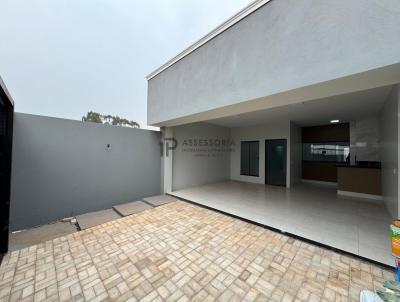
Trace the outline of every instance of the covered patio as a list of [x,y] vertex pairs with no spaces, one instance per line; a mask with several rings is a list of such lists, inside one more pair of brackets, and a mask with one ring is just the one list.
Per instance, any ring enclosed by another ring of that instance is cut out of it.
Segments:
[[164,138],[172,137],[177,141],[172,155],[164,157],[164,192],[172,195],[234,216],[361,257],[387,265],[395,266],[391,251],[389,225],[399,214],[398,191],[398,132],[391,129],[397,120],[398,86],[389,85],[282,106],[205,120],[201,122],[187,123],[164,129]]
[[303,238],[381,263],[393,266],[394,262],[390,252],[390,240],[389,225],[391,221],[391,216],[382,202],[376,201],[362,201],[357,199],[338,197],[336,188],[322,185],[302,183],[289,188],[248,183],[236,181],[227,181],[173,191],[171,195],[214,209]]

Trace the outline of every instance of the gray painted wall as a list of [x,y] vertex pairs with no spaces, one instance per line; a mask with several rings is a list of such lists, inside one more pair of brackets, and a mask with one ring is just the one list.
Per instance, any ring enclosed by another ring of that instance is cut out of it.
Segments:
[[[10,227],[13,230],[35,226],[77,214],[108,208],[116,204],[136,200],[146,196],[159,194],[161,186],[160,180],[161,174],[160,147],[160,133],[155,131],[108,126],[91,123],[16,113],[14,121],[14,131],[12,171]],[[105,147],[110,143],[110,148]]]
[[[172,189],[176,190],[230,179],[230,153],[210,150],[213,147],[196,147],[184,146],[182,142],[197,139],[207,140],[212,139],[230,139],[230,129],[224,127],[203,123],[197,123],[174,127],[173,134],[178,143],[177,149],[173,150],[172,173]],[[194,149],[202,149],[198,151]]]
[[400,0],[353,0],[349,1],[275,0],[270,2],[150,80],[148,84],[148,124],[154,124],[225,106],[276,94],[285,91],[351,75],[400,62],[400,40],[392,37],[400,37]]
[[397,219],[399,216],[399,202],[398,198],[399,180],[398,176],[399,162],[399,155],[398,151],[399,139],[399,117],[400,89],[398,84],[392,90],[381,112],[380,118],[381,136],[381,147],[382,169],[382,191],[385,204],[392,216],[392,217]]

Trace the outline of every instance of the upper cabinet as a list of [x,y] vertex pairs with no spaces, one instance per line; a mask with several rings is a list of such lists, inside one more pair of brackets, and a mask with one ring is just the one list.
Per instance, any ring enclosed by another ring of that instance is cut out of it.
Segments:
[[316,143],[337,142],[350,142],[350,130],[349,123],[340,123],[340,124],[305,127],[302,128],[302,143]]

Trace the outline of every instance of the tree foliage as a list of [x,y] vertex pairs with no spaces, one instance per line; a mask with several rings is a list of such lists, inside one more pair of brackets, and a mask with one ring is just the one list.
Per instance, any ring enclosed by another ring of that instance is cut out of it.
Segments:
[[140,128],[140,126],[137,122],[123,118],[120,117],[116,115],[117,116],[109,115],[103,115],[99,113],[91,111],[90,111],[86,114],[87,115],[82,117],[82,121],[85,122],[91,122],[105,124],[117,126],[131,127],[134,128]]

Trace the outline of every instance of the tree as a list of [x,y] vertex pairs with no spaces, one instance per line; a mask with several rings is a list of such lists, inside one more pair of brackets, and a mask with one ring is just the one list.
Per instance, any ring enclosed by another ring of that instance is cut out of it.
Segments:
[[103,123],[102,120],[102,115],[96,112],[90,111],[86,114],[87,115],[82,117],[82,121],[85,122]]
[[86,114],[87,115],[82,117],[82,121],[85,122],[91,122],[105,124],[119,126],[129,127],[136,128],[140,128],[140,126],[137,122],[129,120],[124,118],[120,118],[119,116],[106,115],[102,115],[99,113],[91,111],[90,111]]

